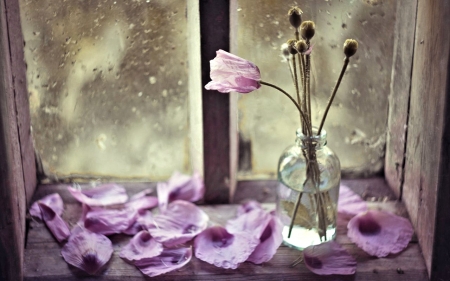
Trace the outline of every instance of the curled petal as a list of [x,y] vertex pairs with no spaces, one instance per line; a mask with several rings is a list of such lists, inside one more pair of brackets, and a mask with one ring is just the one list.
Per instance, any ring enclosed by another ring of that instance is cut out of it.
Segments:
[[137,219],[137,211],[133,209],[129,208],[120,210],[114,209],[101,209],[97,208],[89,211],[85,216],[84,227],[93,232],[100,234],[108,235],[122,232],[129,228]]
[[406,219],[387,212],[371,210],[369,211],[358,215],[351,219],[347,225],[348,231],[347,235],[352,241],[366,252],[371,255],[379,257],[384,257],[391,253],[398,253],[407,247],[413,235],[414,231],[410,222]]
[[367,211],[367,204],[359,195],[354,192],[349,188],[347,186],[341,185],[339,191],[338,210],[338,214],[344,218],[349,219],[360,213]]
[[105,236],[100,234],[92,233],[86,230],[79,229],[73,233],[68,242],[62,249],[61,253],[65,261],[70,264],[85,271],[90,274],[95,274],[108,262],[113,252],[112,242]]
[[157,276],[180,268],[187,264],[191,260],[192,256],[192,248],[164,249],[161,254],[157,256],[152,258],[148,258],[139,260],[134,263],[137,268],[144,274],[150,277]]
[[206,228],[209,217],[202,210],[192,203],[186,201],[178,200],[169,204],[166,210],[154,217],[153,224],[149,226],[148,230],[153,237],[158,241],[169,247],[184,243],[194,238],[198,234]]
[[246,203],[240,205],[237,209],[237,216],[247,213],[255,209],[262,209],[262,207],[260,203],[254,200],[252,200],[245,202]]
[[153,224],[153,216],[151,212],[147,210],[139,210],[138,213],[136,221],[128,228],[121,232],[127,235],[134,235],[143,230],[147,230],[149,226]]
[[334,274],[343,275],[351,275],[355,273],[356,269],[356,260],[344,249],[337,243],[333,241],[329,241],[318,245],[310,246],[303,250],[303,257],[306,267],[316,274],[321,275],[330,275]]
[[37,201],[32,204],[29,211],[31,215],[38,218],[42,220],[42,218],[41,211],[39,207],[38,202],[45,204],[46,206],[50,208],[54,211],[56,215],[61,216],[64,208],[64,205],[62,199],[58,193],[55,193],[48,195]]
[[194,241],[195,255],[197,258],[218,267],[235,269],[241,263],[247,260],[248,258],[260,242],[259,238],[247,232],[230,233],[224,228],[220,226],[214,226],[216,227],[211,227],[205,230],[196,237]]
[[153,189],[149,188],[146,189],[141,191],[137,193],[130,197],[130,201],[132,201],[145,197],[153,192]]
[[271,218],[271,215],[262,209],[255,209],[227,222],[226,229],[232,233],[239,232],[250,232],[259,238],[262,234],[265,229]]
[[161,243],[155,241],[148,231],[143,230],[136,234],[125,247],[123,247],[120,253],[120,257],[127,260],[131,262],[148,258],[151,258],[159,255],[163,251],[163,247]]
[[153,196],[145,196],[130,201],[125,204],[125,207],[132,208],[136,210],[141,210],[150,209],[156,207],[158,204],[158,198],[157,198]]
[[67,239],[70,235],[70,231],[67,225],[61,217],[55,213],[53,209],[44,204],[38,201],[38,205],[41,211],[42,218],[50,231],[57,240],[59,242],[61,242]]
[[106,206],[125,203],[128,199],[125,189],[121,186],[114,184],[104,184],[91,189],[80,190],[70,187],[68,189],[71,194],[80,202],[90,206]]
[[260,72],[257,66],[251,62],[229,53],[222,50],[216,51],[216,57],[210,61],[210,66],[211,70],[210,74],[212,81],[208,83],[205,87],[208,90],[217,90],[223,93],[227,93],[234,91],[241,93],[249,93],[261,87],[259,82],[261,79]]
[[260,264],[269,261],[274,256],[278,248],[281,244],[283,240],[282,231],[284,226],[279,218],[275,215],[271,215],[268,223],[259,238],[260,241],[258,245],[252,253],[247,260],[256,264]]
[[157,188],[158,199],[160,206],[164,209],[168,203],[177,200],[183,200],[193,202],[197,201],[203,198],[204,192],[204,184],[202,178],[198,172],[194,172],[192,177],[175,172],[171,177],[167,183],[163,182],[158,183]]

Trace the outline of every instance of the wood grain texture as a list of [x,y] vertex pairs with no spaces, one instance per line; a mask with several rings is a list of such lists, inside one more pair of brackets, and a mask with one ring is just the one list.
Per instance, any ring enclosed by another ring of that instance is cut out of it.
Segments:
[[205,197],[205,202],[211,204],[226,203],[230,202],[230,137],[229,133],[230,127],[229,112],[230,104],[229,95],[204,89],[204,87],[210,80],[210,68],[209,61],[213,59],[216,55],[216,51],[220,49],[227,51],[229,50],[229,38],[230,31],[229,26],[229,0],[204,0],[199,2],[200,6],[201,58],[203,92],[202,95],[203,109],[204,143],[204,177],[206,190]]
[[[446,31],[450,25],[450,2],[443,0],[418,0],[416,32],[411,90],[405,170],[405,180],[403,190],[404,201],[417,234],[423,253],[427,267],[432,276],[443,276],[442,278],[432,280],[450,280],[448,265],[449,241],[448,242],[449,224],[440,224],[440,222],[449,222],[448,202],[450,202],[448,179],[448,163],[449,159],[447,138],[448,132],[449,109],[448,105],[449,101],[448,81],[449,67],[450,33]],[[440,217],[436,218],[436,208]],[[435,246],[435,253],[433,253],[433,242]],[[439,241],[444,243],[437,246]],[[441,259],[447,255],[447,259]]]
[[411,0],[406,6],[402,1],[397,1],[395,28],[394,31],[394,53],[390,89],[389,100],[389,108],[387,130],[386,150],[385,161],[385,177],[397,197],[401,197],[404,178],[405,152],[405,147],[407,136],[409,103],[410,99],[412,65],[414,50],[414,45],[415,27],[417,7],[417,0]]
[[15,101],[17,116],[17,122],[19,133],[19,137],[25,190],[27,203],[29,204],[35,190],[37,182],[34,150],[31,129],[31,121],[30,116],[28,94],[26,76],[26,65],[24,59],[24,43],[20,21],[19,0],[5,0],[7,16],[11,65],[11,71],[13,82],[13,90]]
[[[395,280],[422,281],[428,279],[425,265],[418,244],[413,241],[402,253],[384,258],[379,258],[370,257],[351,242],[346,235],[346,222],[338,221],[338,227],[337,242],[343,245],[358,261],[357,273],[353,276],[318,276],[313,274],[302,264],[294,268],[289,267],[290,263],[298,257],[298,251],[282,246],[272,260],[262,265],[255,265],[251,263],[243,263],[235,270],[228,270],[216,267],[201,261],[194,257],[190,263],[178,271],[172,272],[153,279],[158,280],[308,280],[312,281],[361,280],[369,281],[380,280]],[[32,220],[25,251],[24,280],[43,280],[47,281],[66,280],[151,280],[146,278],[133,266],[120,259],[118,255],[120,248],[128,242],[131,237],[120,235],[110,236],[115,248],[114,254],[105,271],[100,276],[90,277],[76,268],[67,265],[61,257],[60,252],[61,245],[57,243],[43,224]],[[209,215],[212,225],[224,225],[228,219],[233,218],[236,212],[236,205],[208,205],[200,207]],[[402,203],[394,201],[369,203],[370,208],[388,210],[402,216],[408,216]],[[81,207],[79,203],[71,201],[65,205],[63,217],[70,225],[74,225],[80,217]],[[68,202],[71,195],[63,191],[68,186],[62,185],[39,186],[35,196],[36,199],[53,192],[59,192],[64,201]],[[127,186],[127,191],[131,195],[147,187],[144,183],[139,185]],[[269,210],[274,208],[274,203],[262,204]],[[402,270],[403,274],[397,272],[398,267]]]
[[26,203],[23,172],[16,110],[17,110],[14,95],[14,87],[11,63],[10,48],[6,12],[5,1],[0,1],[0,204],[1,208],[0,223],[0,280],[11,281],[22,280],[23,272],[23,260],[25,229],[25,219]]

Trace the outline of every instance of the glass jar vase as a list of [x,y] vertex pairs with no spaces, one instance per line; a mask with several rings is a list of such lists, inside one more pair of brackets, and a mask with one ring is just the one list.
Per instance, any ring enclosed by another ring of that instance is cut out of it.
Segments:
[[313,135],[309,136],[303,134],[301,129],[297,130],[295,144],[285,149],[280,157],[277,171],[279,183],[277,189],[277,213],[284,225],[283,232],[283,240],[285,245],[302,250],[309,246],[318,244],[334,239],[336,234],[336,225],[337,205],[340,182],[340,161],[334,152],[326,146],[326,131],[322,130],[320,135],[317,135],[317,128],[313,127]]

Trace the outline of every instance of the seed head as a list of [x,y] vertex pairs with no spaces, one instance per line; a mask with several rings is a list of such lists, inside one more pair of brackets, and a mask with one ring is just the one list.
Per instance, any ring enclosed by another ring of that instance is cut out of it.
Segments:
[[302,11],[300,8],[296,7],[292,7],[288,12],[289,20],[291,24],[294,28],[299,28],[302,22],[302,18],[301,17]]
[[300,40],[296,42],[295,47],[295,48],[298,52],[303,53],[307,51],[308,49],[307,43],[303,40]]
[[348,58],[349,58],[355,54],[358,48],[358,42],[355,40],[351,39],[347,39],[345,42],[343,47],[345,56]]
[[304,38],[305,40],[309,40],[314,36],[315,32],[315,23],[312,21],[305,21],[301,23],[300,29],[300,33],[303,39]]
[[297,54],[297,51],[295,47],[297,40],[293,39],[289,39],[286,44],[288,45],[288,49],[289,53],[293,55]]

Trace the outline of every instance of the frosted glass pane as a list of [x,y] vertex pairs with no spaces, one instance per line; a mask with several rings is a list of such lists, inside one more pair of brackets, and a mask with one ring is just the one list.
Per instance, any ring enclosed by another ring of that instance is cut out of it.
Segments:
[[25,52],[33,133],[36,148],[41,157],[46,172],[52,177],[63,178],[68,176],[86,178],[106,177],[116,179],[158,180],[169,176],[175,170],[190,172],[188,107],[187,34],[186,1],[170,0],[144,0],[122,1],[113,0],[89,1],[20,0],[22,26],[25,40]]
[[[295,91],[287,64],[281,61],[280,46],[289,39],[294,38],[294,30],[289,24],[287,13],[292,4],[298,5],[304,11],[303,20],[313,20],[316,24],[316,34],[313,39],[312,68],[313,77],[312,90],[313,125],[318,126],[327,102],[342,67],[344,58],[342,47],[345,39],[352,38],[359,41],[359,48],[357,53],[351,60],[325,124],[328,135],[328,144],[339,156],[344,174],[355,176],[372,174],[381,170],[384,162],[385,131],[387,119],[387,100],[391,75],[393,46],[393,32],[395,17],[395,1],[350,1],[312,0],[295,2],[286,0],[274,1],[255,0],[251,1],[240,0],[236,11],[237,25],[235,53],[258,64],[262,74],[262,80],[276,84],[295,95]],[[240,95],[238,100],[240,145],[239,178],[274,178],[279,156],[283,150],[295,141],[295,131],[299,126],[299,116],[294,106],[286,97],[274,90],[263,86],[259,91],[246,95]]]

